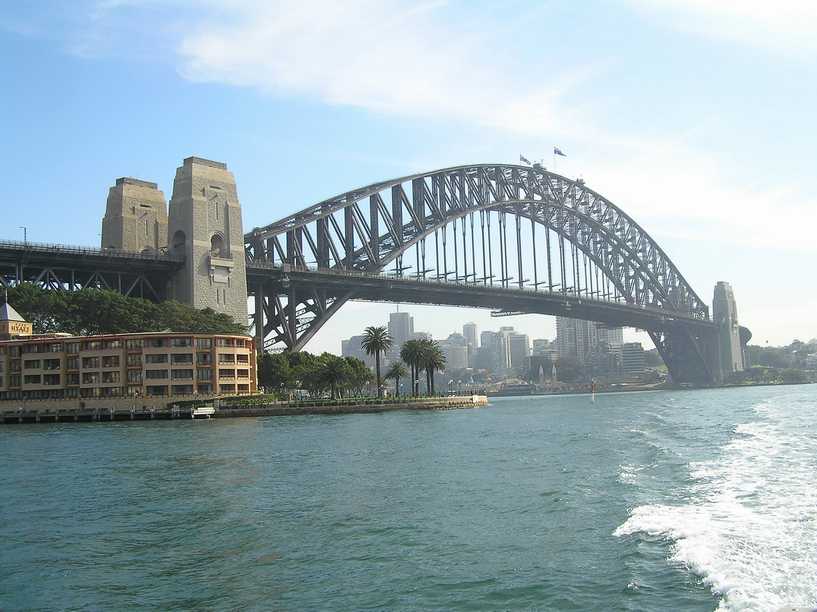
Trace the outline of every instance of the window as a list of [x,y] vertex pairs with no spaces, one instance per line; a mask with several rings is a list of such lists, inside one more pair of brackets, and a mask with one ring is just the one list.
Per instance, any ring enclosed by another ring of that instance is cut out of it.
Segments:
[[212,348],[212,338],[196,338],[196,347],[200,349],[208,349]]
[[66,368],[70,370],[75,370],[79,369],[79,356],[69,356],[66,360]]
[[212,236],[211,241],[211,256],[220,258],[227,257],[227,255],[223,236],[217,233]]
[[218,360],[219,364],[231,364],[235,363],[235,355],[231,354],[218,354]]
[[171,360],[173,364],[193,364],[193,355],[190,353],[186,353],[184,354],[172,354]]
[[235,376],[235,370],[233,369],[225,369],[221,368],[223,369],[219,369],[219,378],[234,378]]
[[102,368],[115,368],[120,366],[120,357],[117,355],[112,355],[110,356],[104,356],[102,359]]
[[100,361],[99,357],[82,357],[82,368],[85,369],[100,368]]
[[212,372],[211,368],[198,368],[197,371],[197,380],[202,381],[209,381],[212,376]]
[[172,379],[193,379],[193,369],[174,369],[172,372]]
[[162,379],[168,379],[168,370],[145,370],[145,378],[149,380]]
[[127,375],[127,379],[129,383],[142,383],[142,374],[141,370],[128,370]]
[[244,364],[248,364],[249,362],[249,355],[245,354],[239,354],[235,356],[238,363]]
[[137,349],[142,348],[143,343],[141,339],[130,339],[126,340],[126,348],[129,349]]
[[241,393],[248,393],[249,391],[249,386],[246,384],[239,384],[238,387],[238,392]]
[[101,350],[103,345],[103,341],[84,341],[82,345],[83,350]]
[[222,393],[234,393],[235,391],[235,385],[233,384],[223,384],[219,386],[219,391]]
[[101,378],[99,372],[83,372],[82,377],[82,384],[99,384]]
[[249,378],[249,370],[247,369],[238,369],[237,372],[237,377],[240,378]]
[[80,376],[78,372],[71,372],[66,375],[66,385],[80,385]]
[[173,393],[177,395],[193,395],[193,385],[173,385]]
[[60,385],[60,374],[46,374],[43,378],[43,384],[45,385],[56,386]]
[[62,352],[63,348],[63,347],[62,343],[53,343],[49,345],[49,352]]
[[104,341],[103,345],[105,349],[117,349],[122,348],[122,344],[121,340],[116,339],[118,340],[110,340]]
[[9,375],[9,386],[14,387],[19,387],[21,383],[21,378],[19,374]]
[[146,391],[148,396],[164,396],[168,394],[168,386],[147,386]]
[[221,347],[235,347],[235,342],[233,338],[216,338],[216,346]]
[[145,357],[145,364],[163,364],[168,362],[168,354],[147,354],[143,357]]
[[141,396],[142,390],[141,386],[128,386],[127,391],[127,395],[131,397]]
[[132,353],[127,355],[127,366],[141,366],[142,362],[142,355],[138,353]]
[[107,384],[114,383],[118,383],[120,380],[120,371],[109,371],[102,373],[102,382]]
[[24,384],[40,384],[41,382],[41,375],[37,374],[39,375],[25,375],[24,378]]
[[208,383],[199,383],[198,386],[198,392],[202,394],[208,394],[212,393],[212,385]]
[[55,370],[60,369],[61,363],[59,359],[44,359],[43,362],[43,369],[48,370]]
[[167,346],[167,338],[149,338],[145,340],[145,346],[152,348],[161,348]]
[[212,364],[211,353],[199,352],[197,355],[197,364],[204,365],[209,365],[211,362]]
[[192,347],[192,342],[191,338],[172,338],[171,346],[176,348],[185,347]]
[[70,343],[66,343],[66,352],[70,354],[76,354],[79,352],[80,348],[80,343],[78,342],[68,342]]
[[24,369],[40,369],[41,367],[41,361],[39,360],[25,360],[24,363]]

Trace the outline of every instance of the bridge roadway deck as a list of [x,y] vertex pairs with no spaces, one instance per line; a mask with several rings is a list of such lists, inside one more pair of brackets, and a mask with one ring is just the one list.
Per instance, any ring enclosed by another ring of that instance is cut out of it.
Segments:
[[349,299],[372,301],[444,305],[483,308],[528,314],[556,315],[596,321],[613,326],[625,326],[654,331],[692,325],[702,330],[712,330],[717,326],[710,320],[704,320],[687,315],[662,309],[558,292],[487,285],[480,283],[462,283],[433,279],[420,279],[413,277],[399,277],[361,272],[357,273],[327,269],[298,269],[291,266],[282,267],[259,262],[247,262],[248,289],[251,293],[263,282],[267,288],[285,293],[292,284],[299,290],[324,290],[327,296],[339,297],[348,295]]
[[0,241],[0,265],[21,265],[25,267],[40,268],[44,267],[60,269],[87,267],[103,269],[109,271],[116,269],[132,271],[136,268],[141,272],[158,271],[165,271],[169,273],[183,265],[184,257],[154,252],[141,253],[109,249],[98,249],[86,247],[55,244],[9,241]]

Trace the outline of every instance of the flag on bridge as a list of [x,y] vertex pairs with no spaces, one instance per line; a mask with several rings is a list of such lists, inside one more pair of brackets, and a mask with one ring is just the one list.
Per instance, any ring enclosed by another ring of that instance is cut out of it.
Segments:
[[531,163],[529,160],[520,154],[519,159],[519,161],[528,165],[532,164]]
[[558,155],[563,157],[567,157],[566,154],[563,153],[562,150],[557,147],[554,147],[553,152],[554,155]]

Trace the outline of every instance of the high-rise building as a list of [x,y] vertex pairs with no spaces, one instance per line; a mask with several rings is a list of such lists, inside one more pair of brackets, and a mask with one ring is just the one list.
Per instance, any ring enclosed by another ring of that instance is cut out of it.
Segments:
[[460,370],[468,367],[468,349],[465,337],[457,333],[452,333],[446,340],[439,343],[441,349],[446,359],[446,364],[445,369],[448,371]]
[[646,368],[646,360],[643,346],[637,342],[632,343],[624,343],[622,346],[622,373],[626,376],[636,376],[644,372]]
[[373,368],[375,364],[375,359],[373,355],[368,355],[362,348],[363,335],[357,335],[341,341],[341,355],[344,357],[354,357],[363,361],[368,367]]
[[515,333],[511,333],[508,337],[508,360],[510,364],[510,368],[521,374],[526,374],[529,367],[529,357],[530,353],[529,340],[527,334]]
[[501,342],[500,335],[496,332],[487,330],[480,333],[480,347],[477,352],[474,361],[474,367],[492,371],[496,371],[501,369]]
[[398,360],[404,343],[414,337],[414,325],[413,318],[409,313],[403,312],[394,312],[390,314],[388,325],[388,331],[392,341],[392,346],[386,358],[389,362]]
[[556,317],[557,336],[556,343],[557,353],[560,359],[569,359],[574,360],[583,365],[589,362],[594,352],[598,352],[601,344],[606,345],[611,353],[620,354],[623,341],[623,329],[619,327],[608,327],[595,322],[563,317]]
[[463,336],[465,337],[468,354],[468,360],[469,366],[473,366],[473,362],[479,347],[477,333],[477,324],[470,322],[463,325]]

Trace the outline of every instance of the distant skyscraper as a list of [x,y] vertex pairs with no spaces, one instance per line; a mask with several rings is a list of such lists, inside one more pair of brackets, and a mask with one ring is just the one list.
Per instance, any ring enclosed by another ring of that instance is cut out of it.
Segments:
[[636,376],[644,372],[646,365],[646,360],[644,350],[640,342],[634,343],[624,343],[622,347],[622,371],[625,376]]
[[517,333],[513,333],[508,336],[508,346],[510,367],[522,375],[526,374],[529,367],[529,358],[530,354],[529,339],[526,334]]
[[390,314],[388,326],[388,331],[392,341],[392,346],[388,356],[388,361],[393,361],[399,359],[400,352],[404,343],[414,337],[414,324],[413,319],[409,313],[403,312],[395,312]]
[[369,355],[363,350],[361,346],[364,336],[360,335],[357,335],[345,340],[342,340],[341,353],[343,357],[355,357],[362,360],[370,368],[374,367],[374,356]]
[[620,354],[623,343],[623,329],[619,327],[607,327],[599,323],[564,317],[556,317],[557,336],[556,343],[557,355],[562,359],[572,359],[581,364],[586,364],[593,353],[599,350],[601,344],[605,344],[612,353]]
[[479,347],[477,333],[477,327],[475,323],[470,322],[463,325],[463,336],[465,337],[468,354],[468,365],[473,367],[473,362]]

